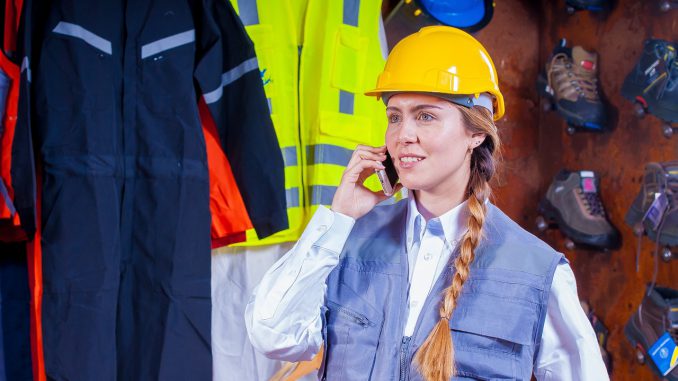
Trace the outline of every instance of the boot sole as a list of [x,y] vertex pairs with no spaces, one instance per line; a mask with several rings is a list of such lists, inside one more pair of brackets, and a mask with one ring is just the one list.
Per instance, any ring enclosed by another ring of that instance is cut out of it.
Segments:
[[[624,82],[621,91],[621,95],[632,102],[637,103],[635,102],[641,103],[648,113],[653,115],[665,122],[670,123],[678,122],[678,111],[656,106],[652,103],[644,99],[643,92],[644,88],[633,84]],[[642,98],[643,102],[638,101],[637,97]]]
[[545,198],[540,202],[539,209],[540,213],[547,219],[555,221],[561,231],[577,245],[597,249],[615,249],[619,248],[620,244],[619,240],[612,236],[608,235],[600,235],[594,236],[583,233],[569,227],[565,222],[557,208],[556,208]]

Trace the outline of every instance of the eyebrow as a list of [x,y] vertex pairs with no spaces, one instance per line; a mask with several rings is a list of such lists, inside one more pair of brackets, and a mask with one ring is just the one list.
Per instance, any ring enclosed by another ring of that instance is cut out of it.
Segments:
[[[432,108],[439,109],[443,109],[440,107],[435,105],[429,104],[422,104],[416,106],[411,109],[411,111],[418,111],[422,109]],[[400,112],[401,110],[398,108],[394,106],[389,106],[385,109],[388,111],[396,111]]]

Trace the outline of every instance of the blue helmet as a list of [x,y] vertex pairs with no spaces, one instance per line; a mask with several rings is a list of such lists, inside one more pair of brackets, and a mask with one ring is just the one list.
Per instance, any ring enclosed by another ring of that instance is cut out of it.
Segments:
[[417,0],[418,4],[423,12],[424,12],[440,23],[469,31],[475,31],[480,29],[486,25],[492,17],[494,4],[492,0]]

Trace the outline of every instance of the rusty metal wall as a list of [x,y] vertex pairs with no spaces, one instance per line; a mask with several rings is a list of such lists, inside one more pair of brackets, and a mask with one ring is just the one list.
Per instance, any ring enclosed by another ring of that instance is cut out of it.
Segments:
[[[659,11],[659,0],[618,0],[610,12],[599,14],[580,12],[570,15],[565,11],[565,0],[498,0],[491,23],[475,35],[485,46],[493,58],[499,72],[500,86],[507,103],[507,115],[499,124],[504,145],[503,170],[495,186],[495,201],[501,209],[528,230],[536,233],[537,204],[555,174],[562,168],[595,170],[601,177],[601,190],[603,202],[612,221],[622,231],[623,243],[621,249],[607,253],[582,250],[567,251],[563,244],[564,237],[555,229],[537,235],[567,255],[577,278],[580,298],[589,301],[595,312],[610,331],[607,347],[613,362],[612,381],[648,381],[657,379],[646,367],[635,363],[635,352],[623,335],[624,324],[641,302],[646,283],[652,279],[654,261],[650,254],[654,248],[647,238],[643,239],[640,272],[635,271],[636,236],[622,220],[638,190],[645,162],[678,159],[678,135],[671,140],[663,138],[659,121],[651,115],[640,120],[634,116],[632,104],[620,95],[621,84],[641,53],[643,41],[650,36],[671,40],[678,39],[678,9],[663,13]],[[563,36],[571,43],[599,53],[600,85],[612,108],[614,131],[603,134],[581,133],[571,136],[566,133],[566,124],[556,113],[542,111],[542,102],[537,93],[535,81],[553,47]],[[678,259],[668,263],[659,263],[658,284],[678,288]],[[391,0],[384,3],[385,15],[398,1]]]

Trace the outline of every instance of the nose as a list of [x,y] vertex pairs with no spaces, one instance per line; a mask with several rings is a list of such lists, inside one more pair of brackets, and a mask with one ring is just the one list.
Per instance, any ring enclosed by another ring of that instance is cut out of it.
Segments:
[[399,131],[397,138],[398,143],[406,144],[413,143],[417,141],[416,129],[416,125],[414,121],[408,119],[407,117],[403,122]]

